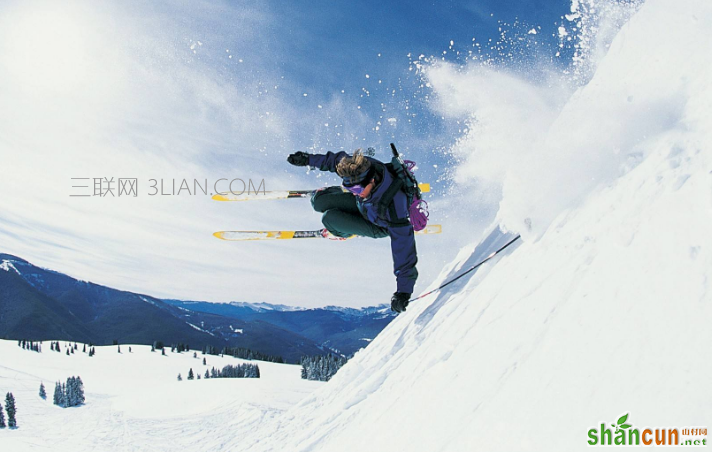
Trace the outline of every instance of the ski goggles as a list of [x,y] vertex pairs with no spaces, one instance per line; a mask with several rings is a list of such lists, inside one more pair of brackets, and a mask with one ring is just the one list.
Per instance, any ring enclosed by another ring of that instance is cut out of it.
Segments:
[[372,166],[370,168],[357,175],[353,176],[348,176],[342,177],[342,182],[344,187],[348,188],[352,186],[359,185],[362,181],[367,180],[368,176],[372,173]]
[[344,188],[353,194],[357,196],[361,195],[366,188],[374,182],[374,178],[370,178],[367,183],[357,185],[349,186],[344,186]]
[[353,194],[357,196],[361,194],[365,188],[366,187],[364,187],[360,185],[355,185],[351,186],[344,186],[344,188]]

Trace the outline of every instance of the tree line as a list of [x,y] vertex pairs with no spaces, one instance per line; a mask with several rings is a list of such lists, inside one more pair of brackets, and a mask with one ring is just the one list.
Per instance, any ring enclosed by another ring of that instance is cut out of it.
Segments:
[[238,347],[222,347],[218,353],[218,348],[211,346],[205,346],[203,349],[203,354],[230,356],[237,358],[252,360],[257,360],[278,363],[286,363],[283,357],[274,355],[270,355],[257,351],[246,348]]
[[[266,354],[261,352],[241,347],[226,347],[219,348],[208,345],[202,348],[202,354],[229,356],[249,360],[255,360],[278,363],[285,363],[284,357]],[[78,343],[67,343],[63,349],[59,341],[52,341],[50,346],[52,351],[60,352],[64,351],[66,355],[74,354],[78,349]],[[25,340],[18,340],[18,345],[24,349],[38,352],[42,351],[42,342],[37,342]],[[191,351],[190,344],[180,342],[171,344],[171,352],[178,353]],[[156,340],[151,345],[151,351],[162,350],[162,355],[165,355],[165,346],[164,342]],[[87,344],[83,344],[83,353],[88,353],[90,357],[95,355],[96,351],[93,344],[89,343],[87,352]],[[112,344],[118,346],[117,351],[121,353],[120,345],[118,340],[114,339]],[[131,352],[131,346],[128,351]]]
[[[224,366],[221,370],[214,367],[208,372],[207,368],[204,374],[204,379],[219,378],[260,378],[260,371],[258,365],[244,363],[246,364],[239,364],[235,366],[229,365]],[[196,374],[194,373],[192,368],[190,368],[186,378],[190,380],[196,379]],[[179,372],[177,378],[178,382],[183,380],[182,376]],[[197,379],[201,379],[201,375],[197,373]]]
[[326,355],[306,356],[301,359],[300,363],[302,367],[301,372],[302,379],[321,381],[329,381],[348,360],[344,357],[330,354]]

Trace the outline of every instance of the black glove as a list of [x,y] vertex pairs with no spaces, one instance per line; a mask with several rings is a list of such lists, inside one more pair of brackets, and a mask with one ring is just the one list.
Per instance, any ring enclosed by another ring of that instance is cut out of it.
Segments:
[[405,312],[410,300],[411,294],[412,293],[395,292],[391,299],[391,310],[398,313]]
[[288,156],[287,161],[291,164],[295,166],[308,166],[308,160],[309,154],[304,152],[298,151],[300,152],[293,153]]

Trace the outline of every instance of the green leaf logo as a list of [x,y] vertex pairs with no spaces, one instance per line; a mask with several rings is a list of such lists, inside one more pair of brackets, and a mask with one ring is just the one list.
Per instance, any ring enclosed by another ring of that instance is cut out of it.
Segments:
[[611,426],[615,428],[615,434],[619,433],[622,429],[627,429],[631,427],[631,425],[629,424],[625,424],[626,421],[628,417],[628,413],[619,418],[616,424],[611,424]]

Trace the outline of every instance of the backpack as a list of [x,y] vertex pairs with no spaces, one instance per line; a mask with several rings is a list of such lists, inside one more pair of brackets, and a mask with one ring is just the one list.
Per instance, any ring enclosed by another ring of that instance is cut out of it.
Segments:
[[[401,159],[395,145],[392,143],[390,144],[393,155],[391,162],[383,164],[393,177],[393,181],[384,194],[381,199],[378,206],[378,213],[381,218],[386,218],[385,214],[387,210],[390,215],[390,225],[396,227],[412,224],[415,231],[420,231],[426,227],[429,213],[427,204],[422,198],[422,194],[418,183],[413,172],[416,166],[415,162]],[[409,212],[408,218],[398,218],[393,201],[396,194],[400,190],[404,191],[407,197],[408,212]]]

